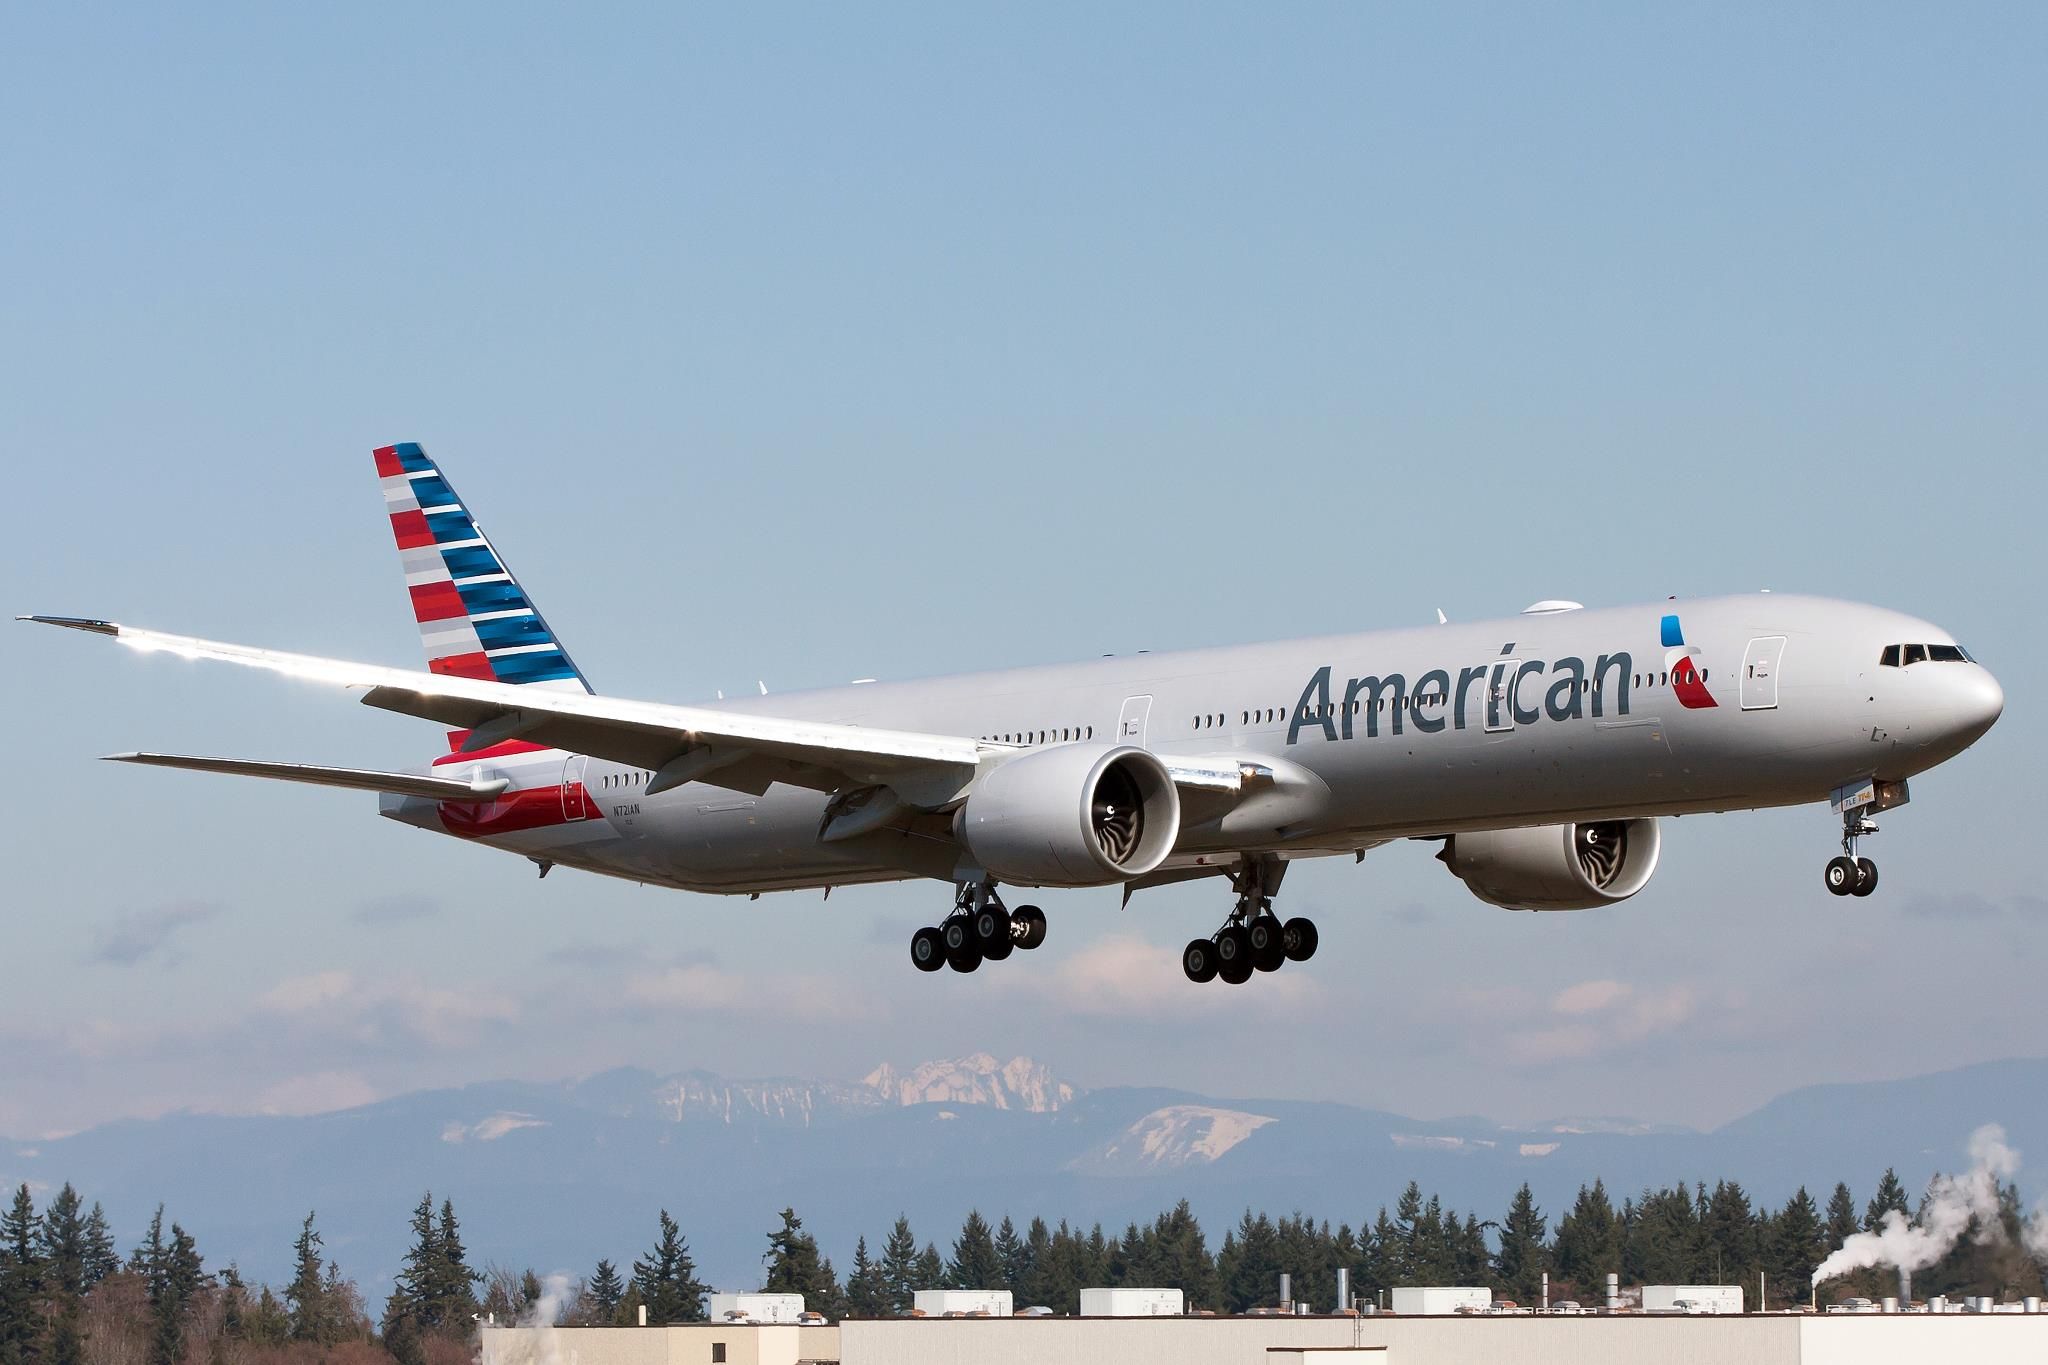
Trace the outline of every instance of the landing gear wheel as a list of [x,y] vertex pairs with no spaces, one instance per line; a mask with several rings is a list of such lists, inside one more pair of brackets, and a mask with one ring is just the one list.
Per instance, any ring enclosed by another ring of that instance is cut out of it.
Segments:
[[1253,953],[1246,928],[1232,924],[1218,932],[1215,941],[1215,949],[1218,966],[1218,975],[1229,984],[1241,984],[1249,980],[1254,970]]
[[1845,856],[1838,856],[1827,863],[1824,875],[1824,881],[1828,891],[1835,896],[1845,896],[1853,893],[1859,880],[1859,874],[1855,860]]
[[965,974],[975,972],[983,961],[983,955],[977,946],[970,941],[963,949],[956,951],[949,951],[947,955],[947,964],[956,972]]
[[936,972],[947,963],[944,938],[936,927],[924,927],[913,935],[911,946],[911,955],[913,963],[921,972]]
[[1262,915],[1250,921],[1245,930],[1251,950],[1252,961],[1257,971],[1273,972],[1287,961],[1281,922],[1269,915]]
[[1286,921],[1282,928],[1282,939],[1286,957],[1291,961],[1304,962],[1312,958],[1319,944],[1319,934],[1313,921],[1304,917],[1296,917]]
[[1214,979],[1218,974],[1218,965],[1215,942],[1207,939],[1194,939],[1189,942],[1183,951],[1182,964],[1184,973],[1190,981],[1200,984]]
[[1028,951],[1037,948],[1045,941],[1047,929],[1045,914],[1040,908],[1032,905],[1019,906],[1013,913],[1014,920],[1024,927],[1023,935],[1017,940],[1016,947]]
[[1876,864],[1868,858],[1859,857],[1855,861],[1857,877],[1850,893],[1859,897],[1869,896],[1875,889],[1878,883],[1878,872]]
[[1012,916],[998,904],[985,904],[971,919],[973,937],[980,955],[987,960],[998,961],[1008,958],[1015,945],[1015,941],[1012,931]]

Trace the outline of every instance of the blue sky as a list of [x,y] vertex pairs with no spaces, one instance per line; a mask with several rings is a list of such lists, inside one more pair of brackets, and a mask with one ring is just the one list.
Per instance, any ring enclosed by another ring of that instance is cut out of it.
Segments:
[[1413,845],[1296,872],[1286,899],[1324,927],[1317,961],[1238,992],[1186,988],[1172,958],[1224,908],[1218,888],[1047,894],[1048,948],[971,979],[913,977],[904,942],[947,902],[940,885],[722,901],[561,875],[377,821],[367,798],[95,765],[93,755],[134,746],[387,765],[431,753],[439,732],[328,693],[8,626],[0,682],[10,764],[0,1132],[26,1136],[168,1107],[310,1110],[432,1083],[642,1066],[828,1075],[980,1049],[1038,1056],[1080,1085],[1146,1082],[1515,1119],[1600,1111],[1709,1124],[1804,1081],[1879,1077],[2040,1050],[2038,988],[2048,957],[2035,829],[2044,383],[2048,16],[2037,7],[949,6],[533,9],[244,6],[17,10],[0,40],[0,350],[6,604],[402,665],[417,658],[368,450],[417,438],[440,458],[600,689],[665,700],[1200,644],[1508,613],[1544,596],[1610,603],[1765,587],[1855,596],[1935,618],[1977,650],[2007,687],[2004,722],[1882,823],[1880,895],[1844,903],[1820,890],[1835,823],[1823,808],[1677,821],[1652,888],[1618,909],[1538,919],[1488,909]]

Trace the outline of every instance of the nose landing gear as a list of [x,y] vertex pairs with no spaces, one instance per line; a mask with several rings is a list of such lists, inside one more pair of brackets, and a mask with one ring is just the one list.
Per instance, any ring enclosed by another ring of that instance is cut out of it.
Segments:
[[1245,983],[1256,972],[1274,972],[1287,961],[1307,961],[1315,952],[1320,938],[1313,921],[1299,917],[1282,922],[1273,912],[1272,901],[1287,865],[1275,857],[1247,861],[1231,878],[1239,897],[1225,925],[1209,938],[1191,940],[1185,947],[1182,960],[1184,974],[1193,982],[1204,983],[1219,978],[1232,985]]
[[1843,854],[1830,860],[1824,871],[1824,884],[1830,893],[1837,896],[1869,896],[1878,885],[1878,868],[1870,858],[1857,856],[1855,850],[1858,837],[1878,833],[1878,826],[1859,810],[1844,813]]
[[940,926],[919,929],[911,939],[911,959],[919,971],[934,972],[948,966],[960,974],[976,971],[983,961],[1003,961],[1018,949],[1032,950],[1044,943],[1047,922],[1043,911],[1032,905],[1020,906],[1013,912],[1005,908],[991,883],[960,883],[956,889],[955,909]]

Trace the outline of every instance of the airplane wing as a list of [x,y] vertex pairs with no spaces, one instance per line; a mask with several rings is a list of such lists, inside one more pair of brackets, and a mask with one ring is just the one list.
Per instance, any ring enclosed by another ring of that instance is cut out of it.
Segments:
[[777,780],[828,792],[854,784],[888,785],[911,805],[934,809],[956,799],[973,779],[984,752],[999,752],[973,739],[644,702],[364,664],[169,634],[86,618],[31,616],[22,619],[105,635],[138,650],[230,663],[363,692],[366,704],[472,731],[466,747],[473,751],[514,737],[645,768],[656,775],[647,786],[650,794],[699,779],[758,793]]
[[293,763],[137,752],[105,755],[107,761],[282,780],[315,785],[421,797],[442,802],[487,803],[510,787],[508,778],[471,780]]

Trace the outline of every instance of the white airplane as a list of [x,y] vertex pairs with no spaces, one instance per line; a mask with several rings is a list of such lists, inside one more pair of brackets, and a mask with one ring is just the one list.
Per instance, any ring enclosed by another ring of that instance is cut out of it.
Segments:
[[532,859],[690,891],[746,894],[932,877],[953,884],[953,912],[912,939],[915,966],[968,972],[1044,941],[1043,912],[1004,906],[997,887],[1122,887],[1125,893],[1201,877],[1226,877],[1236,900],[1221,928],[1186,945],[1185,974],[1236,983],[1314,954],[1319,934],[1307,918],[1278,919],[1271,904],[1292,859],[1363,852],[1396,839],[1441,840],[1440,860],[1480,899],[1501,907],[1564,911],[1619,902],[1644,888],[1659,860],[1659,816],[1826,802],[1842,817],[1841,854],[1827,863],[1824,883],[1834,895],[1869,895],[1878,869],[1855,851],[1876,813],[1907,802],[1908,779],[1958,754],[1991,728],[2004,706],[2000,685],[1945,630],[1897,611],[1813,597],[1761,594],[1598,610],[1546,600],[1508,619],[1179,652],[676,706],[597,696],[439,470],[414,443],[374,451],[429,669],[419,672],[250,648],[72,617],[21,617],[100,634],[141,650],[228,662],[360,690],[366,704],[451,726],[450,751],[419,771],[394,772],[153,753],[112,754],[120,761],[379,791],[384,816]]

